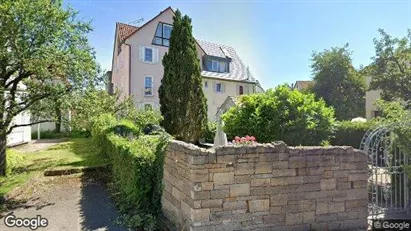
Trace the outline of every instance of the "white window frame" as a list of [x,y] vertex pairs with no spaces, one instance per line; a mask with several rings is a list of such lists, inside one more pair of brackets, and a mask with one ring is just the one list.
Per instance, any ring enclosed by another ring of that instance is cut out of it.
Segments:
[[[213,72],[219,72],[219,61],[215,60],[211,60],[211,68]],[[214,68],[214,64],[216,64],[216,69]]]
[[[145,77],[144,75],[144,87],[143,89],[145,98],[147,96],[153,96],[154,94],[154,80],[153,76],[146,75]],[[147,94],[146,91],[146,78],[151,78],[151,94]]]
[[[222,87],[223,89],[223,84],[221,82],[217,82],[219,83],[216,83],[215,87],[215,91],[218,93],[222,93],[223,91]],[[220,89],[218,91],[218,85],[220,85]]]
[[[144,47],[143,55],[144,59],[143,58],[144,62],[153,63],[154,61],[154,54],[155,56],[154,51],[155,50],[151,47]],[[149,49],[150,49],[152,53],[151,60],[146,60],[146,50]]]

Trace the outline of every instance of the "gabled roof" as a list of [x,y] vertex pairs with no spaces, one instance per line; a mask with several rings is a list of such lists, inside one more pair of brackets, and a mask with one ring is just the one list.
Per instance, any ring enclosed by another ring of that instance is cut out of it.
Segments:
[[199,40],[197,41],[199,45],[207,55],[212,56],[223,58],[230,57],[229,72],[227,73],[222,73],[206,71],[201,72],[202,76],[206,77],[223,79],[241,81],[257,82],[249,71],[246,65],[245,65],[232,47],[227,46],[210,42]]
[[119,44],[121,43],[132,34],[139,29],[138,28],[138,27],[131,25],[118,22],[116,23],[117,31],[117,40]]
[[156,19],[158,17],[163,13],[168,10],[171,10],[173,14],[175,14],[173,8],[172,10],[171,6],[168,7],[162,11],[157,15],[148,21],[131,33],[124,39],[126,39],[133,35],[134,33],[148,24],[152,21]]
[[300,90],[304,90],[310,87],[314,82],[315,81],[296,81],[296,82],[293,88],[296,89]]

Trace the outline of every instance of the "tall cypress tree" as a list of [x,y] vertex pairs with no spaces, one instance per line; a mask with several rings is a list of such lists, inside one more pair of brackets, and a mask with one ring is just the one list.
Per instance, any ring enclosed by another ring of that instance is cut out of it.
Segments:
[[169,51],[164,56],[162,62],[164,69],[164,73],[159,90],[160,109],[164,118],[162,125],[166,131],[178,139],[187,142],[194,143],[200,138],[205,130],[207,123],[207,106],[205,97],[202,88],[202,82],[200,62],[197,56],[196,43],[193,37],[192,32],[191,18],[186,15],[183,17],[178,9],[173,18],[173,28],[170,39]]

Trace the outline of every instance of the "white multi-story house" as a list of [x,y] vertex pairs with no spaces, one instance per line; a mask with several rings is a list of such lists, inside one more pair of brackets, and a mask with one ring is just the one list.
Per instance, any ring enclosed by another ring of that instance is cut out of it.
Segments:
[[[164,55],[168,50],[173,21],[174,11],[169,7],[163,11],[140,27],[121,23],[116,23],[111,75],[111,88],[120,90],[124,96],[132,96],[137,107],[144,108],[159,108],[159,102],[158,91],[163,75],[163,67],[161,61]],[[203,90],[207,100],[209,120],[215,120],[215,115],[219,106],[221,106],[228,96],[234,96],[262,91],[258,81],[254,79],[247,67],[241,60],[234,49],[230,47],[200,40],[196,40],[196,44],[198,56],[202,70],[201,74],[203,78]]]

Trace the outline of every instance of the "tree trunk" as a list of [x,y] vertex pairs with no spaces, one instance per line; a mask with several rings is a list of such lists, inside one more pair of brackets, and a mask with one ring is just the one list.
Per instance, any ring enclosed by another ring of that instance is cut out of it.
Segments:
[[0,176],[5,176],[6,174],[6,169],[7,165],[6,160],[6,146],[7,138],[6,134],[0,134]]
[[59,106],[56,106],[59,104],[56,104],[55,108],[55,112],[57,117],[57,119],[55,123],[55,131],[56,133],[60,133],[61,131],[62,118],[61,111]]

